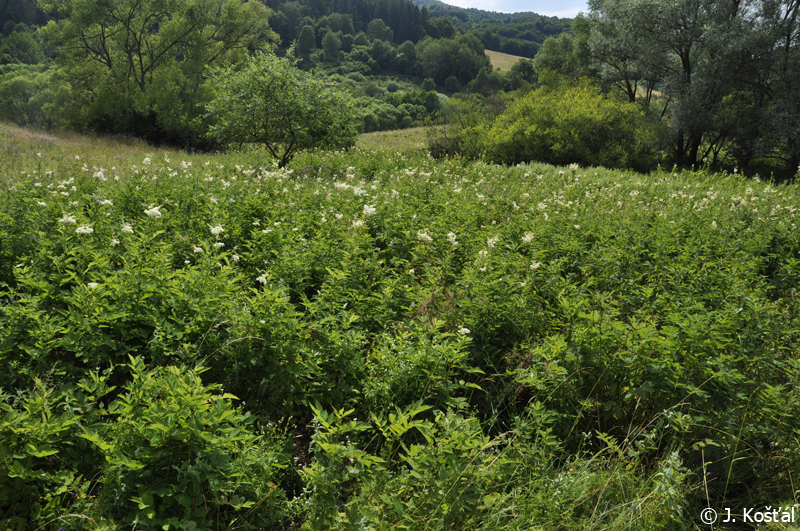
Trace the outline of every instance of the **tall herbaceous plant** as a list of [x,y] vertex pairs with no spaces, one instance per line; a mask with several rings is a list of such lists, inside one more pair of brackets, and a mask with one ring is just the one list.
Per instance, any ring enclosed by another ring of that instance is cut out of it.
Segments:
[[692,529],[703,525],[703,508],[735,514],[794,506],[798,464],[798,255],[796,186],[703,171],[659,171],[648,175],[573,166],[524,165],[509,167],[430,158],[418,152],[329,151],[299,152],[281,169],[265,151],[197,156],[75,136],[47,136],[5,127],[0,134],[9,154],[0,161],[0,358],[0,505],[6,527],[260,529],[527,529],[531,528]]

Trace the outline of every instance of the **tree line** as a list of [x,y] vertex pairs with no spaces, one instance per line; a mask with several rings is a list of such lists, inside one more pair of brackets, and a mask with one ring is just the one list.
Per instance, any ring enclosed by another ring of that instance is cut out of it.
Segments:
[[794,172],[800,162],[800,3],[796,0],[671,0],[667,2],[651,0],[591,0],[589,13],[575,19],[572,34],[563,34],[546,42],[537,59],[540,71],[551,71],[572,79],[584,76],[593,79],[606,90],[642,107],[670,132],[666,150],[669,159],[682,166],[702,164]]

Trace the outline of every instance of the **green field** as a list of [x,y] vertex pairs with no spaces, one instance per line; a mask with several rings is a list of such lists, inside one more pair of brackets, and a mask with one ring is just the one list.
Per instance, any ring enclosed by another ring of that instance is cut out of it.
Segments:
[[427,139],[426,135],[429,127],[418,127],[389,131],[384,131],[360,134],[355,147],[367,150],[374,150],[383,149],[394,151],[424,150],[427,146]]
[[[599,168],[557,167],[536,163],[509,167],[452,160],[438,161],[388,135],[361,138],[365,146],[389,137],[389,148],[303,153],[280,171],[264,153],[190,154],[112,139],[42,134],[4,125],[0,129],[0,423],[0,517],[9,530],[107,529],[646,530],[709,529],[700,519],[702,509],[796,507],[800,460],[800,297],[800,242],[797,237],[798,187],[705,172],[660,171],[647,175]],[[713,529],[754,529],[719,522]],[[781,521],[768,529],[795,529]]]

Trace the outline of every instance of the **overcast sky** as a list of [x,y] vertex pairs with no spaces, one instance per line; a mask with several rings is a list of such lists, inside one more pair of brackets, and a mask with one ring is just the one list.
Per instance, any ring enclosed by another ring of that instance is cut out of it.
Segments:
[[555,16],[565,18],[573,18],[581,11],[587,12],[588,10],[585,0],[565,0],[561,1],[555,0],[442,0],[448,4],[466,8],[476,8],[484,10],[509,13],[526,11],[548,16]]

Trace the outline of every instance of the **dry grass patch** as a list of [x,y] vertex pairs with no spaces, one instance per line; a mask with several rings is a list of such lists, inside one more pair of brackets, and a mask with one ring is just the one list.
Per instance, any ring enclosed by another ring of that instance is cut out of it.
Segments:
[[417,127],[407,129],[366,133],[360,135],[357,141],[356,146],[360,148],[369,150],[386,149],[392,151],[404,151],[426,149],[426,132],[430,127]]
[[507,54],[489,50],[485,50],[485,54],[489,57],[493,68],[508,72],[515,63],[521,60],[531,60],[525,57]]

